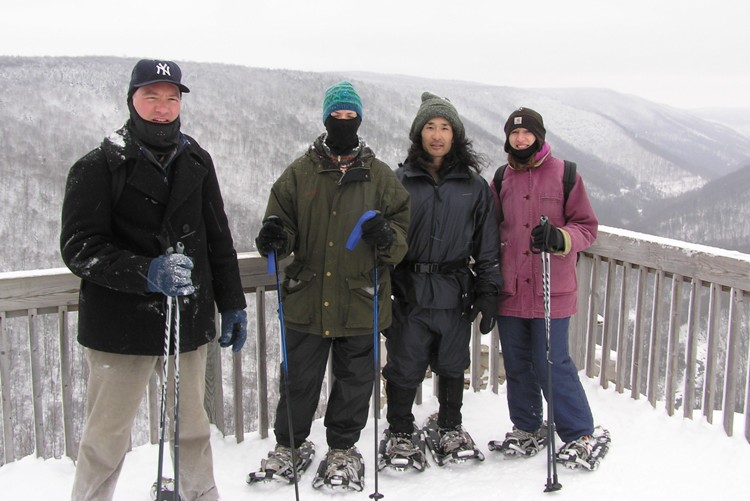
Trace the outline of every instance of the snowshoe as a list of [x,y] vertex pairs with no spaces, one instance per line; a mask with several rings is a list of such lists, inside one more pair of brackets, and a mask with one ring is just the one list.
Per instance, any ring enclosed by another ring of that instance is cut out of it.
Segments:
[[474,441],[466,430],[460,424],[458,427],[448,429],[440,428],[437,423],[437,414],[434,414],[428,418],[423,427],[425,442],[434,460],[438,466],[443,466],[448,463],[458,463],[473,459],[484,461],[484,454],[477,448]]
[[608,451],[610,446],[611,440],[609,431],[598,425],[594,431],[593,435],[587,435],[566,444],[562,446],[556,455],[556,461],[571,469],[584,469],[590,471],[596,470]]
[[365,466],[362,456],[355,446],[348,449],[329,449],[325,458],[321,461],[313,481],[313,487],[317,489],[324,486],[337,490],[343,490],[362,491],[364,487]]
[[[249,473],[246,482],[250,484],[261,482],[265,482],[278,481],[287,484],[291,484],[295,482],[294,473],[294,469],[292,466],[291,448],[277,444],[274,450],[269,452],[266,459],[261,460],[261,466],[259,470],[254,472]],[[309,466],[315,453],[314,445],[311,441],[306,441],[297,449],[296,458],[296,466],[297,480]]]
[[382,470],[387,467],[400,471],[404,471],[412,468],[422,473],[428,465],[425,454],[425,443],[421,431],[415,425],[414,430],[411,434],[405,433],[392,433],[388,428],[383,432],[383,438],[380,442],[379,447],[379,458],[378,469]]
[[180,501],[181,499],[177,499],[175,495],[174,488],[174,481],[172,478],[162,477],[161,486],[161,491],[157,497],[158,482],[154,482],[151,488],[151,501]]
[[488,443],[489,450],[503,453],[507,457],[531,457],[535,455],[547,445],[548,433],[546,421],[539,429],[533,432],[529,432],[519,429],[514,426],[511,432],[505,434],[505,440],[493,440]]

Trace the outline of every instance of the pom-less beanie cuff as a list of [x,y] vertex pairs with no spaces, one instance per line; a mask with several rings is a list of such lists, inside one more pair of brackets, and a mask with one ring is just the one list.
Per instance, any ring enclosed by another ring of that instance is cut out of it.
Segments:
[[410,139],[417,144],[420,140],[421,132],[425,124],[430,120],[437,117],[445,118],[451,125],[456,140],[463,140],[465,136],[465,131],[464,126],[454,105],[448,99],[442,98],[429,92],[423,92],[421,98],[422,102],[410,130]]
[[507,153],[510,149],[510,144],[508,138],[512,131],[519,128],[524,128],[530,131],[536,137],[540,150],[544,143],[546,136],[546,129],[545,129],[542,116],[537,112],[529,108],[525,108],[521,107],[511,113],[504,126],[504,130],[506,137],[504,149]]
[[348,110],[355,111],[359,117],[362,117],[362,100],[350,82],[343,81],[333,85],[326,90],[323,102],[323,110],[322,119],[324,124],[330,114],[336,111],[343,110]]

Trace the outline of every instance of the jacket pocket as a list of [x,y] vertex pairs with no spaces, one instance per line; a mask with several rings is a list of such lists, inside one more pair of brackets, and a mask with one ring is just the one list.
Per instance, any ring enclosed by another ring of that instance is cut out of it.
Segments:
[[[349,290],[349,299],[345,327],[350,328],[373,328],[374,296],[374,276],[371,272],[367,274],[348,278],[347,282]],[[391,304],[390,300],[391,290],[389,281],[383,282],[379,273],[378,288],[378,322],[380,330],[391,323]]]
[[505,295],[515,295],[517,290],[517,277],[516,266],[513,260],[512,247],[509,241],[501,241],[500,250],[500,255],[501,273],[503,280],[502,286],[500,290],[500,294]]
[[[574,252],[566,256],[550,255],[550,296],[563,295],[567,295],[573,293],[577,293],[577,273],[575,264],[577,256]],[[543,290],[539,286],[537,295],[543,295]]]
[[549,222],[557,226],[560,226],[564,224],[564,216],[563,212],[564,202],[561,194],[553,193],[540,193],[538,202],[541,214],[546,216],[548,218]]
[[313,309],[312,304],[314,297],[309,294],[310,287],[316,274],[310,269],[304,269],[293,263],[285,270],[286,277],[282,286],[284,299],[284,303],[283,307],[285,320],[300,325],[309,325],[313,320]]

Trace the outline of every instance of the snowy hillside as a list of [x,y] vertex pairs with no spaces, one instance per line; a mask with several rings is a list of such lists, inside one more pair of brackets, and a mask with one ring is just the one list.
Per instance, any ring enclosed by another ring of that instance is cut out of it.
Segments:
[[[193,91],[183,99],[182,127],[213,155],[239,252],[253,250],[253,242],[271,184],[291,160],[303,152],[312,139],[324,130],[320,115],[323,90],[341,78],[353,80],[365,103],[361,134],[381,158],[394,167],[404,158],[408,143],[407,135],[424,89],[450,98],[459,109],[477,151],[487,158],[486,178],[504,161],[502,127],[509,112],[521,105],[538,109],[543,113],[554,155],[577,161],[602,224],[635,229],[645,206],[675,197],[750,163],[750,139],[684,112],[619,93],[587,90],[545,91],[362,73],[346,75],[259,69],[227,65],[183,62],[184,81]],[[126,121],[126,89],[134,59],[97,57],[75,58],[34,58],[0,57],[0,165],[2,208],[0,214],[0,231],[4,244],[0,253],[0,271],[63,266],[58,255],[59,212],[68,167]]]

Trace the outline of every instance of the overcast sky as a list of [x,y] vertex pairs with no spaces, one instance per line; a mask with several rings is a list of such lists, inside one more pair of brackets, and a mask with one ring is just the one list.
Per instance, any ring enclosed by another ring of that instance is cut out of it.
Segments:
[[512,87],[603,87],[681,108],[724,107],[750,107],[750,0],[432,0],[347,0],[203,0],[114,2],[105,0],[5,0],[0,8],[0,55],[106,55],[230,63],[256,67],[296,69],[310,71],[367,71],[479,82]]

